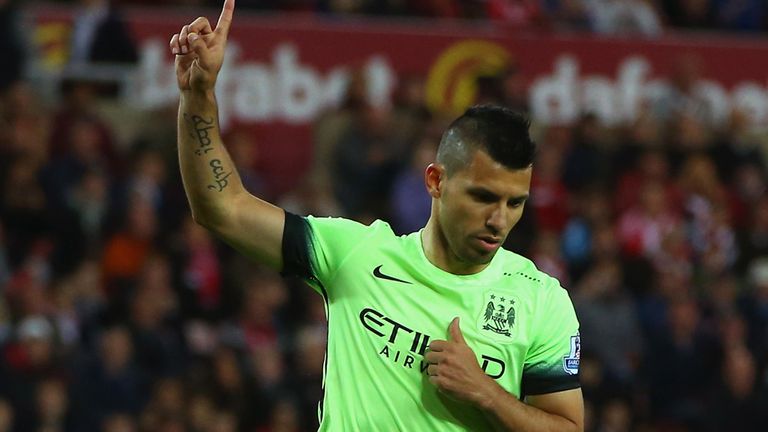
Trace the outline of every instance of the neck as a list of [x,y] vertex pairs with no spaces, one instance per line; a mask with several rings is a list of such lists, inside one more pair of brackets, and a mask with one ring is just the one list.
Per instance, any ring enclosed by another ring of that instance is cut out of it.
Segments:
[[422,247],[428,261],[437,267],[447,272],[458,275],[468,275],[477,273],[486,268],[488,264],[471,264],[463,261],[453,253],[439,223],[435,217],[431,217],[422,232],[421,239]]

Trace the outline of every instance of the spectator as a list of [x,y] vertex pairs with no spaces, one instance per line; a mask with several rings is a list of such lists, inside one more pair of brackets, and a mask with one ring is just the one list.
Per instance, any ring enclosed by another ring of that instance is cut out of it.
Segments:
[[[4,231],[3,222],[0,218],[0,286],[4,286],[10,278],[11,274],[10,266],[8,260],[8,255],[6,243],[6,236]],[[0,343],[2,342],[0,338]]]
[[490,0],[486,2],[486,14],[489,19],[496,20],[518,27],[531,27],[535,25],[540,24],[543,19],[539,2],[532,0]]
[[391,110],[370,107],[365,109],[361,115],[360,122],[354,126],[343,136],[334,152],[334,163],[335,169],[334,188],[337,199],[345,213],[362,220],[385,211],[388,197],[394,176],[404,158],[406,143],[396,141],[389,132],[392,128]]
[[662,28],[660,19],[650,1],[646,0],[592,0],[587,2],[593,30],[597,33],[608,34],[627,34],[651,37],[660,35]]
[[715,28],[715,14],[714,10],[711,6],[712,0],[662,0],[661,4],[670,26],[693,29],[710,29]]
[[13,0],[4,0],[0,2],[0,52],[4,52],[3,68],[0,69],[0,93],[4,92],[10,86],[21,78],[23,68],[26,56],[21,38],[20,25],[18,18],[17,1]]
[[134,199],[128,209],[127,219],[124,223],[122,229],[110,237],[105,244],[102,260],[103,275],[107,284],[106,288],[110,295],[119,290],[120,286],[136,278],[144,265],[153,248],[155,239],[157,235],[157,225],[156,214],[150,203],[142,199]]
[[[112,169],[118,170],[119,166],[114,134],[108,123],[99,116],[96,109],[99,99],[100,91],[98,86],[90,82],[72,79],[68,79],[61,82],[62,101],[57,111],[53,114],[49,146],[52,159],[72,157],[107,165]],[[88,157],[84,159],[82,154],[86,149]]]
[[[327,329],[315,327],[305,327],[297,331],[296,348],[296,369],[302,372],[297,376],[295,384],[299,407],[302,413],[311,413],[312,409],[317,407],[317,401],[322,400],[325,348],[327,340]],[[317,416],[306,416],[302,419],[303,429],[308,430],[318,429]]]
[[133,168],[125,181],[126,195],[126,201],[141,200],[150,204],[158,215],[165,215],[163,207],[167,200],[165,196],[165,186],[167,175],[165,163],[161,155],[157,152],[150,150],[139,150],[131,159],[135,161]]
[[350,74],[343,97],[338,106],[321,112],[314,121],[312,135],[312,146],[313,152],[312,165],[304,180],[296,190],[281,199],[281,205],[299,214],[308,213],[323,215],[336,215],[342,213],[334,193],[334,176],[335,152],[342,138],[353,126],[358,120],[357,113],[365,108],[368,104],[368,82],[363,69],[356,67]]
[[539,269],[541,269],[559,280],[563,287],[570,287],[571,283],[566,262],[561,253],[559,238],[558,234],[552,231],[542,230],[538,234],[531,251],[531,258]]
[[641,201],[641,194],[644,185],[652,182],[657,184],[663,189],[661,193],[666,197],[663,204],[668,212],[675,213],[681,209],[677,208],[678,193],[673,182],[669,162],[665,154],[657,149],[650,149],[641,153],[634,164],[626,164],[634,167],[625,171],[619,178],[615,194],[615,207],[618,212],[623,213],[635,204]]
[[763,0],[738,0],[734,1],[720,0],[714,0],[712,6],[719,28],[735,31],[755,32],[764,29],[765,20],[768,13],[768,8]]
[[580,332],[584,339],[583,349],[593,353],[605,367],[605,378],[619,386],[631,384],[634,380],[644,346],[639,321],[636,314],[633,300],[623,283],[623,272],[620,263],[614,260],[597,261],[576,288],[575,305],[581,323]]
[[54,328],[44,316],[26,316],[19,324],[17,328],[17,340],[5,346],[3,352],[3,360],[0,364],[0,390],[13,406],[14,427],[22,432],[32,431],[37,419],[38,402],[37,397],[38,386],[50,379],[63,376],[67,365],[60,359],[56,350]]
[[[706,97],[703,81],[704,66],[701,58],[694,54],[683,54],[674,61],[668,84],[663,90],[651,103],[652,112],[661,120],[674,120],[669,124],[677,132],[676,144],[691,148],[693,143],[701,146],[706,137],[699,136],[707,132],[703,128],[703,124],[718,124],[726,119],[722,117],[728,113],[715,112]],[[680,4],[701,2],[707,0],[686,0]],[[674,116],[682,116],[675,120]]]
[[73,26],[70,62],[74,64],[89,63],[135,63],[138,57],[135,45],[129,32],[118,10],[107,0],[79,0],[80,9],[74,20]]
[[177,272],[181,280],[177,282],[181,290],[179,294],[185,316],[192,317],[200,317],[210,319],[218,317],[222,306],[223,279],[221,266],[214,243],[208,232],[192,220],[191,215],[184,219],[180,241],[176,251],[176,260]]
[[431,204],[431,198],[425,188],[423,183],[424,167],[433,161],[436,153],[436,141],[434,137],[424,136],[417,144],[411,158],[411,162],[396,175],[392,191],[392,200],[391,205],[393,230],[399,233],[409,233],[422,227],[429,217]]
[[[99,320],[107,308],[105,293],[102,283],[102,278],[99,264],[95,261],[90,259],[84,261],[72,272],[58,281],[58,288],[62,296],[69,297],[66,302],[70,303],[64,309],[66,313],[71,313],[76,324],[77,335],[74,339],[78,345],[91,339],[93,334],[98,332],[98,327],[102,324]],[[76,350],[82,349],[81,345],[69,348]]]
[[707,418],[707,431],[735,430],[748,432],[761,430],[764,426],[762,419],[764,415],[759,404],[759,400],[756,396],[756,361],[750,352],[743,347],[734,347],[726,351],[717,389],[712,395]]
[[136,432],[138,429],[136,422],[131,416],[121,413],[115,413],[117,414],[112,414],[107,417],[102,424],[102,430],[105,432]]
[[681,299],[669,303],[666,316],[667,324],[662,333],[653,338],[649,349],[646,353],[646,365],[649,369],[652,412],[655,418],[678,427],[695,428],[703,427],[703,417],[706,412],[704,393],[713,383],[712,370],[719,370],[719,357],[715,340],[701,328],[699,307],[692,299]]
[[665,239],[681,227],[680,217],[673,211],[663,184],[656,182],[647,182],[642,185],[639,202],[622,214],[618,222],[618,236],[622,245],[622,250],[625,255],[633,257],[646,257],[651,259],[658,258],[662,248],[662,244]]
[[296,404],[289,399],[282,399],[273,406],[269,421],[267,425],[257,430],[257,432],[297,432],[301,431],[298,410]]
[[246,130],[242,129],[233,131],[225,140],[231,156],[246,189],[253,195],[258,196],[271,197],[265,179],[256,169],[260,161],[260,157],[259,148],[254,136]]
[[228,411],[220,411],[216,416],[210,430],[213,432],[235,432],[239,430],[237,426],[238,422],[235,413]]
[[50,231],[51,223],[47,213],[48,201],[37,176],[40,166],[37,162],[29,158],[19,158],[14,161],[4,177],[3,187],[0,191],[0,209],[6,230],[9,262],[14,267],[22,263],[37,241]]
[[121,414],[135,416],[139,414],[144,406],[149,388],[149,383],[144,372],[134,360],[133,345],[130,332],[125,326],[117,325],[103,330],[99,337],[96,353],[81,361],[73,386],[76,397],[72,400],[77,406],[78,429],[83,430],[95,430],[100,425],[111,421],[119,423],[119,418],[110,420],[111,416]]
[[106,172],[110,167],[108,161],[99,149],[100,141],[98,123],[91,119],[85,118],[77,118],[67,127],[66,131],[69,135],[67,141],[67,150],[54,157],[44,169],[43,176],[47,194],[53,208],[59,210],[67,208],[67,198],[71,195],[73,190],[87,172],[94,171]]
[[49,431],[64,432],[69,430],[73,430],[73,425],[69,405],[69,390],[63,380],[59,379],[46,379],[38,384],[36,390],[36,408],[34,426],[31,430],[38,431]]
[[212,398],[206,394],[202,393],[198,393],[190,396],[187,406],[187,412],[186,417],[188,418],[189,428],[191,432],[205,432],[211,429],[217,413]]
[[153,380],[179,375],[184,369],[186,356],[180,327],[175,319],[178,313],[178,300],[171,283],[169,263],[165,257],[160,255],[152,255],[147,260],[136,283],[128,288],[128,310],[135,357],[139,367],[148,372]]
[[628,402],[618,398],[613,398],[606,402],[601,413],[599,432],[628,432],[633,430],[633,416]]
[[248,276],[244,284],[244,292],[236,328],[242,348],[249,351],[253,351],[263,347],[279,346],[285,339],[284,329],[281,325],[278,314],[279,309],[285,304],[288,295],[286,287],[282,280],[269,273],[254,272]]
[[[600,190],[593,189],[585,191],[581,198],[574,201],[574,213],[569,219],[564,229],[561,237],[563,256],[568,263],[570,274],[575,281],[579,279],[596,255],[612,255],[613,251],[606,253],[597,253],[597,233],[599,227],[610,227],[612,223],[612,213],[610,204],[607,194]],[[613,237],[613,232],[606,235]]]
[[757,258],[768,255],[768,194],[764,194],[753,202],[750,211],[748,225],[740,233],[740,269],[746,269]]
[[185,398],[183,385],[180,380],[172,378],[163,378],[155,382],[149,402],[141,415],[139,424],[140,430],[149,430],[153,431],[157,430],[166,431],[184,431],[184,416]]
[[400,78],[392,98],[393,98],[392,122],[398,126],[392,133],[395,137],[395,141],[409,144],[417,142],[419,138],[426,135],[438,139],[440,132],[444,129],[438,118],[433,119],[431,113],[426,104],[426,86],[424,78],[420,76],[409,75]]
[[217,409],[217,413],[212,421],[214,424],[218,421],[215,417],[226,411],[233,413],[241,421],[241,429],[252,429],[259,419],[265,414],[261,408],[264,403],[257,403],[255,389],[252,383],[245,373],[241,359],[235,351],[229,348],[221,348],[214,355],[212,359],[212,373],[210,385],[206,387],[211,389],[212,398]]
[[731,214],[731,222],[734,229],[741,231],[745,229],[749,219],[748,212],[753,203],[759,201],[768,189],[765,178],[764,171],[757,163],[746,163],[736,167],[734,175],[722,178],[732,178],[731,182],[728,186],[728,203]]
[[608,178],[610,171],[610,158],[605,148],[602,128],[595,115],[589,114],[582,117],[573,129],[573,139],[567,149],[562,149],[565,153],[562,170],[562,180],[570,192],[578,192],[587,187],[593,187],[599,185],[602,179]]
[[744,292],[739,300],[739,308],[743,313],[748,326],[750,346],[754,347],[755,351],[762,356],[768,354],[768,261],[765,257],[753,261],[748,271],[748,289]]
[[554,29],[573,30],[584,30],[589,29],[589,25],[588,6],[584,0],[545,0],[543,3],[547,14],[552,18]]
[[568,191],[565,182],[561,180],[563,157],[560,149],[550,145],[545,145],[540,148],[536,163],[537,168],[531,183],[531,195],[530,208],[535,214],[537,226],[544,230],[550,230],[559,234],[565,226],[569,217]]
[[109,194],[110,188],[110,181],[104,173],[97,169],[86,168],[79,180],[67,192],[63,205],[53,223],[56,237],[57,248],[53,252],[54,265],[59,273],[66,274],[74,270],[82,260],[98,256],[102,249],[106,240],[105,236],[114,217],[114,204]]
[[14,420],[14,414],[12,405],[6,400],[0,398],[0,432],[10,432],[13,430]]

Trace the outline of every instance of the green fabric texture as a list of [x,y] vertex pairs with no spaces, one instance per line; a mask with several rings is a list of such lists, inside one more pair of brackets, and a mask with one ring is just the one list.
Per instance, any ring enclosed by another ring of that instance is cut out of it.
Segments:
[[329,328],[324,385],[325,394],[319,412],[322,431],[472,431],[491,430],[484,414],[475,408],[442,395],[428,380],[423,355],[431,340],[448,338],[448,325],[458,315],[465,339],[477,356],[479,365],[505,389],[514,395],[547,393],[578,387],[578,322],[568,294],[555,279],[539,271],[530,260],[502,249],[481,273],[465,276],[448,273],[430,263],[423,252],[420,232],[397,237],[386,223],[377,221],[370,226],[339,218],[317,218],[309,216],[307,220],[310,227],[309,247],[313,277],[307,282],[325,297]]

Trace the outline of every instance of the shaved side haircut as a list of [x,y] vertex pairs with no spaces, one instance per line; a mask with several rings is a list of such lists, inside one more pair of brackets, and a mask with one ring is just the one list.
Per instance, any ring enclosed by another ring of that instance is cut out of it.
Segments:
[[529,133],[530,121],[521,114],[508,108],[488,105],[482,105],[469,108],[462,116],[452,122],[441,138],[437,154],[436,161],[445,166],[447,175],[450,176],[464,168],[470,163],[476,151],[480,150],[485,152],[495,161],[510,169],[514,170],[527,168],[532,165],[536,152],[536,145],[531,139]]

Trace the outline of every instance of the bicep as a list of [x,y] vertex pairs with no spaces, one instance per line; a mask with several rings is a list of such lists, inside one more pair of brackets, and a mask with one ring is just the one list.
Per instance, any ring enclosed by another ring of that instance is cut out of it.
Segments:
[[226,217],[217,227],[209,227],[221,238],[242,254],[274,269],[279,271],[283,268],[282,247],[283,235],[285,223],[285,213],[283,209],[258,198],[246,192],[237,196],[230,204]]
[[525,398],[525,402],[529,405],[551,414],[565,418],[576,424],[578,431],[584,431],[584,406],[582,392],[580,388],[576,388],[568,390],[550,393],[535,395],[530,395]]

